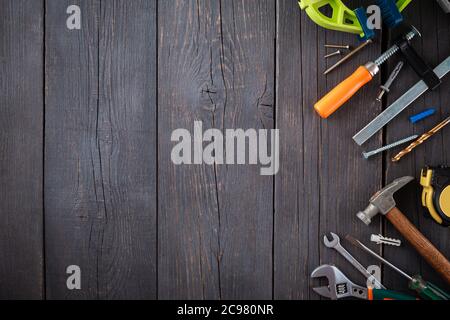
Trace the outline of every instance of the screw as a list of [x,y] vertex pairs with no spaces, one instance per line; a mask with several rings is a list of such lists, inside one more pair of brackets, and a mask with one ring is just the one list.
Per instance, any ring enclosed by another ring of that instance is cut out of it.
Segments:
[[324,58],[329,58],[334,56],[341,55],[342,53],[339,49],[338,51],[325,55]]
[[324,76],[328,74],[344,63],[360,51],[368,45],[372,43],[373,41],[370,39],[368,39],[356,48],[354,49],[339,61],[324,72]]
[[330,48],[341,49],[345,49],[350,50],[351,47],[348,45],[342,45],[328,44],[324,44],[325,48]]
[[416,135],[414,135],[409,137],[393,143],[378,149],[368,152],[364,152],[363,155],[365,159],[368,159],[373,156],[393,148],[411,141],[416,139],[420,136]]

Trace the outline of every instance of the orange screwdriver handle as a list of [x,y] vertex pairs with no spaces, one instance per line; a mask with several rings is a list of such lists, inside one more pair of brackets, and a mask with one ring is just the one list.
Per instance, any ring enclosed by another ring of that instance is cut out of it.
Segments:
[[365,66],[361,66],[349,77],[338,85],[326,95],[322,99],[316,103],[314,107],[318,114],[323,118],[327,118],[339,108],[346,102],[362,87],[373,79],[373,76],[369,70]]

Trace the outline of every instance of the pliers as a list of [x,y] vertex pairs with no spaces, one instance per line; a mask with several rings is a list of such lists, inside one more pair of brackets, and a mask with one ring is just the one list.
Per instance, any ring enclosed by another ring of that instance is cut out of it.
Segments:
[[311,275],[311,278],[326,278],[328,281],[328,285],[319,287],[312,288],[316,293],[331,300],[335,300],[352,297],[367,300],[418,300],[415,297],[388,290],[380,289],[366,288],[353,283],[336,267],[332,265],[322,265],[314,270]]

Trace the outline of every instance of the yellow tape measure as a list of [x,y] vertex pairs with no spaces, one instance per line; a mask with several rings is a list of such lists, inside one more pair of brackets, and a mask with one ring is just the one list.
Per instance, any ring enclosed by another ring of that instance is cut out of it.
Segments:
[[422,205],[427,208],[432,218],[441,225],[446,227],[450,227],[450,167],[427,167],[422,170],[420,182],[423,188],[422,197]]

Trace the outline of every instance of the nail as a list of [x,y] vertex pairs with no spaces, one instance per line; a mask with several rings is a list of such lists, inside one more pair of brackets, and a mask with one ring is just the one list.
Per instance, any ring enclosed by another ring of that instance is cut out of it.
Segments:
[[342,53],[339,49],[338,51],[325,55],[324,58],[329,58],[334,56],[341,55]]

